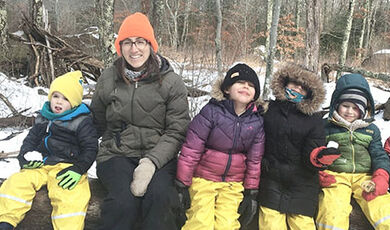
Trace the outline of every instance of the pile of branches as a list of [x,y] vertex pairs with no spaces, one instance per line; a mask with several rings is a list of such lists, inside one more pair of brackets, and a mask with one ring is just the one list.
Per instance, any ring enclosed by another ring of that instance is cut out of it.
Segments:
[[101,70],[104,68],[103,62],[85,53],[79,49],[71,45],[63,39],[58,36],[51,34],[48,28],[45,29],[41,28],[35,24],[25,16],[22,17],[22,29],[24,34],[20,36],[14,34],[10,34],[10,37],[26,45],[31,49],[33,56],[30,63],[34,63],[32,67],[31,75],[29,77],[32,86],[44,86],[48,87],[55,77],[63,74],[72,70],[81,70],[84,74],[82,75],[95,81],[100,75]]

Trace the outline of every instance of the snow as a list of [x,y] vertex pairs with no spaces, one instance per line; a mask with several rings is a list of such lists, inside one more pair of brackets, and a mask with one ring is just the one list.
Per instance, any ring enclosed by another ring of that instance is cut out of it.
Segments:
[[390,54],[390,49],[381,49],[383,50],[376,51],[374,54]]
[[[25,115],[31,115],[40,110],[48,96],[43,96],[38,94],[39,88],[47,93],[49,89],[40,87],[32,88],[25,85],[25,80],[15,79],[9,80],[4,74],[0,73],[0,93],[7,97],[11,104],[19,111],[26,110],[22,113]],[[183,70],[182,74],[187,85],[190,85],[206,91],[210,91],[213,83],[217,76],[217,72],[195,66],[190,70]],[[18,151],[29,130],[29,129],[4,128],[6,129],[0,129],[0,152],[8,153]],[[0,159],[0,178],[7,178],[14,173],[19,171],[19,165],[16,158],[9,158],[5,159]],[[197,114],[200,110],[208,101],[210,97],[209,95],[195,98],[189,98],[189,106],[192,117]],[[383,143],[390,135],[389,122],[383,120],[383,110],[375,116],[375,124],[380,128]],[[372,94],[374,98],[375,104],[381,103],[385,103],[390,96],[390,92],[387,92],[370,85]],[[328,107],[330,103],[331,95],[335,87],[335,82],[325,84],[327,96],[325,101],[322,106],[324,108]],[[0,117],[6,117],[12,114],[8,107],[0,99]],[[259,74],[261,85],[264,85],[265,68],[255,67],[255,71]],[[96,178],[96,164],[94,163],[88,172],[89,177]],[[88,85],[84,85],[84,94],[88,93],[89,89],[95,86],[92,83]],[[178,73],[183,63],[176,63],[174,67]],[[13,133],[17,135],[9,140],[3,140]],[[89,104],[91,100],[84,100],[85,103]]]

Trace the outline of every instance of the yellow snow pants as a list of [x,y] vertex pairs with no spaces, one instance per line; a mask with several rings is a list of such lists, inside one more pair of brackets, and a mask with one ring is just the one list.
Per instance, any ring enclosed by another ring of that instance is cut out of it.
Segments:
[[12,175],[3,183],[0,189],[0,222],[7,222],[14,226],[16,226],[24,219],[25,213],[29,211],[36,193],[42,186],[47,185],[48,195],[53,208],[51,216],[53,228],[56,230],[82,230],[84,227],[84,221],[90,197],[90,191],[87,176],[83,175],[75,188],[71,190],[64,189],[58,185],[59,180],[56,179],[56,174],[63,169],[71,165],[66,163],[61,163],[54,165],[46,165],[37,169],[23,169],[19,172]]
[[242,182],[215,182],[196,177],[192,179],[192,184],[189,189],[191,200],[191,207],[186,211],[187,221],[181,230],[237,230],[240,228],[238,208],[243,198],[243,193],[244,188]]
[[281,213],[278,211],[262,206],[260,206],[259,213],[259,229],[262,230],[275,230],[273,229],[282,230],[314,230],[316,229],[314,221],[312,217],[296,214],[289,214]]
[[321,230],[330,229],[345,230],[349,230],[349,216],[352,210],[352,207],[350,203],[351,196],[354,198],[371,224],[376,230],[390,230],[390,194],[379,196],[368,202],[362,197],[362,190],[361,186],[362,182],[371,179],[371,175],[364,173],[339,173],[326,170],[327,173],[335,176],[336,182],[327,188],[322,188],[322,191],[319,197],[319,211],[316,220],[318,229]]

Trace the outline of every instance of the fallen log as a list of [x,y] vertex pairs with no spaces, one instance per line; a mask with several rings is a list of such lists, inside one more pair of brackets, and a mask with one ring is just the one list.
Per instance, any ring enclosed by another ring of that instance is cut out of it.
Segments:
[[[38,191],[33,203],[31,210],[26,215],[23,221],[18,226],[15,230],[48,230],[52,229],[50,216],[52,209],[47,194],[47,190],[45,187],[39,191]],[[96,179],[89,179],[91,194],[91,198],[87,212],[84,230],[94,230],[101,226],[100,217],[100,207],[106,195],[106,191],[99,181]],[[349,230],[373,230],[360,208],[355,201],[351,202],[353,209],[350,218],[350,226]],[[257,216],[247,228],[241,228],[241,230],[259,230]],[[135,230],[139,230],[142,228],[138,228]],[[2,182],[0,178],[0,185]]]
[[354,73],[358,73],[364,76],[365,77],[377,79],[382,80],[387,82],[390,81],[390,75],[385,73],[374,73],[370,71],[353,67],[347,66],[342,66],[338,64],[332,64],[324,63],[321,68],[321,79],[327,79],[327,82],[329,82],[329,76],[330,72],[334,71],[338,71]]
[[20,115],[12,116],[13,117],[0,118],[0,128],[17,127],[30,127],[33,125],[35,117],[29,117],[22,115],[18,114]]

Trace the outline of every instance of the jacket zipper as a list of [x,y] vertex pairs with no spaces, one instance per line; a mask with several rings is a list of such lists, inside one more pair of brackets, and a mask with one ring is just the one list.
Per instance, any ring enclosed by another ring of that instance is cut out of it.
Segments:
[[134,85],[134,90],[132,92],[131,97],[131,101],[130,99],[131,103],[131,123],[133,123],[133,115],[134,111],[133,107],[134,103],[134,99],[135,89],[137,89],[138,85],[137,80]]
[[52,134],[50,130],[50,126],[52,125],[52,121],[49,121],[49,122],[46,128],[46,133],[48,134],[44,139],[44,144],[46,148],[47,149],[49,154],[52,155],[51,151],[48,145],[48,140],[49,138]]
[[[133,105],[134,107],[134,99],[135,91],[138,87],[138,81],[135,81],[134,84],[134,89],[131,96],[131,123],[134,123],[133,119],[134,115],[134,110]],[[140,146],[143,146],[143,138],[141,132],[140,133]],[[141,157],[144,157],[144,153],[145,152],[141,151]]]
[[236,128],[234,134],[233,141],[233,145],[231,149],[229,150],[228,155],[228,161],[223,175],[222,176],[222,180],[224,183],[227,174],[230,168],[232,160],[232,152],[234,148],[235,150],[236,144],[237,134],[240,128],[240,124],[239,119],[236,124]]
[[353,144],[353,131],[350,130],[350,139],[352,154],[352,164],[353,168],[352,173],[355,173],[356,168],[355,161],[355,152]]

